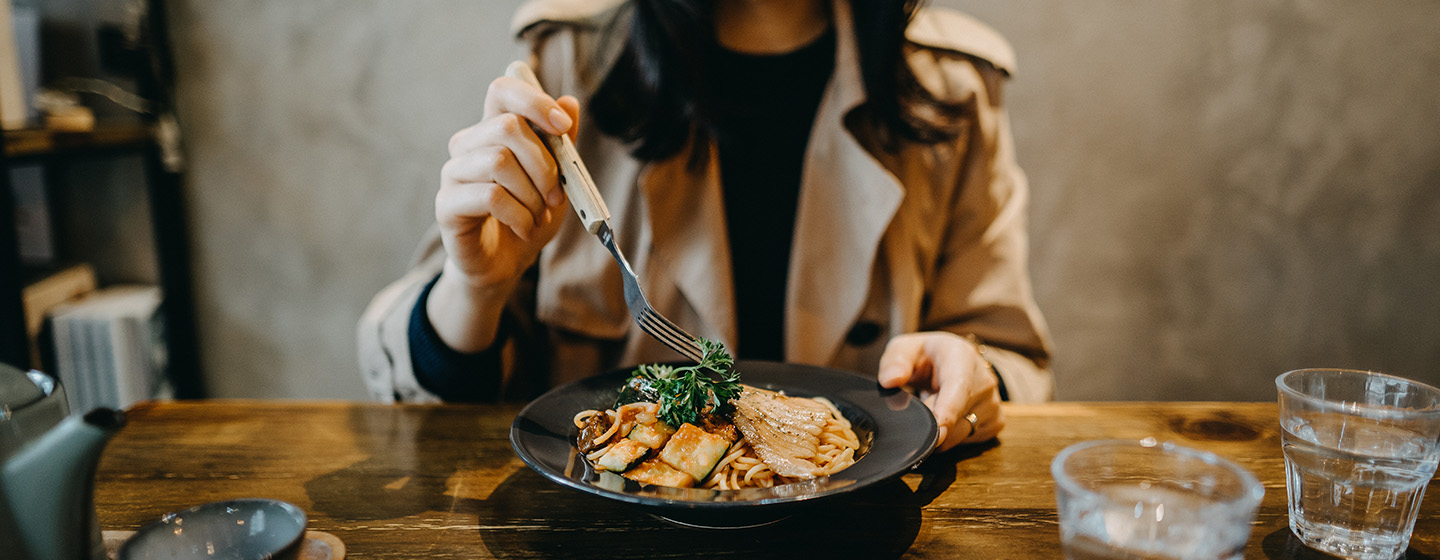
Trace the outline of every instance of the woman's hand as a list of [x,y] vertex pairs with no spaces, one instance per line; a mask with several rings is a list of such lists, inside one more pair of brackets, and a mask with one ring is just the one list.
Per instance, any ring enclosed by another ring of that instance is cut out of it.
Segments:
[[436,217],[448,259],[427,304],[427,311],[439,337],[458,352],[482,351],[492,343],[504,303],[527,268],[535,261],[542,247],[554,237],[569,206],[559,182],[556,163],[532,128],[532,124],[551,134],[574,134],[579,117],[579,102],[568,95],[557,100],[519,80],[503,76],[492,82],[486,95],[483,121],[456,133],[449,141],[450,158],[441,170],[441,185],[436,197]]
[[[939,449],[943,451],[961,443],[977,443],[994,438],[1003,429],[1005,422],[1001,408],[997,379],[974,342],[948,332],[922,332],[897,336],[888,343],[879,364],[879,383],[888,388],[907,386],[915,388],[923,402],[930,408],[937,420]],[[973,430],[971,421],[965,418],[966,414],[975,414]]]
[[450,158],[441,171],[441,187],[436,197],[436,216],[449,257],[446,272],[457,272],[472,285],[486,287],[513,283],[556,233],[566,199],[559,183],[555,161],[529,125],[533,124],[552,134],[572,133],[579,116],[578,100],[568,96],[555,100],[539,90],[514,78],[502,77],[492,82],[486,97],[484,120],[455,134],[449,141]]

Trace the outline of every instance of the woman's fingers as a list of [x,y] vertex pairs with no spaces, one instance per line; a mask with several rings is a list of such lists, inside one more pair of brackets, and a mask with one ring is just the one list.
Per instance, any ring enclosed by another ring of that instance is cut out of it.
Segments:
[[[998,436],[1005,424],[1004,414],[997,393],[990,397],[984,398],[967,405],[967,412],[962,414],[953,427],[948,441],[941,443],[941,449],[947,449],[955,445],[977,443],[987,441]],[[973,428],[964,414],[973,414],[976,419]]]
[[[482,158],[457,165],[455,179],[471,182],[495,180],[506,187],[516,198],[530,208],[538,224],[545,213],[545,206],[557,207],[565,200],[555,161],[531,126],[536,126],[548,134],[574,133],[574,122],[578,121],[579,103],[574,97],[566,96],[557,101],[534,87],[513,78],[501,77],[492,82],[486,97],[484,120],[453,135],[448,145],[452,161],[480,152]],[[514,169],[505,167],[513,161],[527,176],[526,181],[512,180]],[[508,149],[508,155],[503,159],[491,151],[498,146]],[[527,185],[537,193],[535,197],[523,191]],[[535,200],[544,201],[538,206],[534,205]]]
[[520,116],[551,134],[563,134],[569,131],[575,121],[571,114],[554,99],[542,91],[520,80],[503,76],[491,82],[485,100],[485,118],[488,119],[503,113],[512,113]]
[[554,159],[539,135],[566,134],[574,136],[580,108],[577,100],[569,96],[556,100],[522,81],[501,77],[492,82],[484,103],[484,117],[480,122],[454,134],[448,144],[450,160],[443,166],[435,211],[449,259],[447,268],[466,276],[469,284],[507,289],[533,260],[544,244],[554,237],[568,208]]
[[927,381],[921,378],[928,372],[928,361],[923,353],[924,347],[923,338],[916,334],[904,334],[892,338],[886,346],[879,363],[878,380],[883,387],[895,388]]
[[535,224],[539,224],[546,210],[546,202],[535,185],[529,172],[518,160],[513,151],[503,146],[488,146],[448,161],[442,169],[442,175],[448,183],[460,184],[479,183],[496,183],[500,185],[529,210]]
[[[937,417],[954,418],[948,441],[942,442],[942,450],[958,444],[983,442],[997,436],[1004,425],[998,390],[998,382],[973,342],[956,336],[935,339],[935,344],[942,344],[944,348],[936,348],[935,353],[945,356],[943,360],[937,360],[937,368],[945,368],[936,375],[941,380],[937,401]],[[972,429],[966,414],[973,414],[976,420]]]
[[515,198],[513,194],[502,185],[492,182],[460,183],[442,188],[437,197],[437,218],[443,226],[463,227],[462,221],[488,217],[493,217],[523,240],[530,240],[534,231],[545,224],[546,214],[542,213],[539,223],[526,205]]
[[[918,389],[922,399],[935,417],[939,431],[938,445],[942,451],[958,444],[985,441],[996,436],[1005,423],[1000,412],[997,383],[972,342],[950,333],[926,332],[897,336],[890,341],[880,361],[879,382],[886,387],[910,386]],[[972,413],[977,417],[974,430],[964,415]]]
[[[580,105],[578,99],[573,96],[567,95],[559,98],[557,101],[564,111],[571,117],[572,121],[578,123],[579,119]],[[578,139],[578,126],[571,126],[568,133],[572,140]]]
[[[514,114],[506,113],[486,120],[458,133],[451,139],[450,150],[452,160],[478,152],[484,153],[498,146],[509,150],[509,156],[529,176],[527,181],[550,206],[557,206],[563,199],[563,191],[558,180],[558,171],[554,160],[538,137],[522,117]],[[498,166],[509,162],[496,159],[490,162]]]
[[1004,409],[1000,405],[997,393],[993,399],[988,399],[971,408],[971,413],[975,414],[977,419],[975,430],[955,443],[959,444],[977,443],[990,440],[999,435],[1005,425]]
[[973,368],[973,359],[965,353],[967,343],[962,339],[938,336],[925,339],[926,353],[932,357],[936,392],[934,404],[931,409],[936,418],[937,424],[950,427],[941,433],[940,446],[942,450],[947,449],[969,436],[968,421],[962,418],[970,409],[973,384],[968,371]]

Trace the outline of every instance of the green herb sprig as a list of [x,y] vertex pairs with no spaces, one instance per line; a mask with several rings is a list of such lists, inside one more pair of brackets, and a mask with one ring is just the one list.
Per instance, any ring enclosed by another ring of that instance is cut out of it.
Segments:
[[637,380],[642,384],[648,385],[656,396],[659,406],[659,418],[671,426],[677,427],[685,423],[698,423],[702,413],[709,412],[723,414],[729,411],[731,401],[740,395],[739,372],[734,370],[734,362],[722,343],[697,337],[695,341],[705,353],[699,364],[679,367],[660,364],[641,365],[636,370],[627,386],[634,385]]

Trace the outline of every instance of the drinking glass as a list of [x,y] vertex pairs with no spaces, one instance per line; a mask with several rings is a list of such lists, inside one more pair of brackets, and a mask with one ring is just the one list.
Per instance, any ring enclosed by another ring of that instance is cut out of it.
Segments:
[[1406,551],[1426,485],[1435,473],[1440,452],[1440,390],[1418,382],[1379,373],[1340,369],[1306,369],[1288,372],[1276,378],[1286,471],[1290,530],[1310,547],[1341,557],[1362,560],[1393,560]]
[[1257,506],[1264,494],[1263,487],[1250,472],[1214,454],[1148,438],[1140,441],[1116,440],[1082,442],[1064,449],[1052,462],[1051,471],[1056,484],[1056,495],[1064,554],[1068,560],[1121,559],[1229,560],[1242,558]]

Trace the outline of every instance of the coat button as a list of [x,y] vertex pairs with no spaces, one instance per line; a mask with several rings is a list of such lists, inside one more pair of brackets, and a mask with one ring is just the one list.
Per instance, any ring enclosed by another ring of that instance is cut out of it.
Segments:
[[878,339],[882,331],[882,327],[877,323],[870,321],[860,321],[853,326],[847,334],[845,339],[847,344],[858,347],[870,345]]

